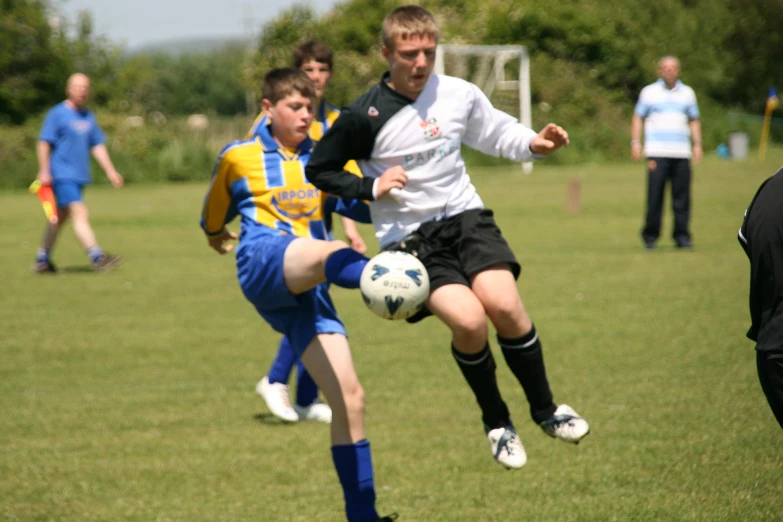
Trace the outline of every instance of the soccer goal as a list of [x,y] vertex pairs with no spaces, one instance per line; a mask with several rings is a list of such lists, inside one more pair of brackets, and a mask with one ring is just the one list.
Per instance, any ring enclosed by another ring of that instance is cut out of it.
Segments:
[[[526,47],[519,45],[458,45],[442,44],[437,47],[435,67],[435,73],[446,74],[466,79],[481,88],[496,108],[515,116],[525,125],[532,128],[529,59]],[[526,174],[532,173],[532,162],[526,162],[521,165]]]

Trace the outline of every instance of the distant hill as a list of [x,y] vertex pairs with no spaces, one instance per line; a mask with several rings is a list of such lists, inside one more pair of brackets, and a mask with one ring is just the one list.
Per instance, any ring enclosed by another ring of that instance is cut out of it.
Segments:
[[202,54],[209,53],[229,47],[241,47],[245,46],[249,43],[244,37],[205,37],[201,38],[190,38],[169,40],[145,45],[128,50],[128,54],[132,55],[139,54],[165,54],[175,56],[183,54]]

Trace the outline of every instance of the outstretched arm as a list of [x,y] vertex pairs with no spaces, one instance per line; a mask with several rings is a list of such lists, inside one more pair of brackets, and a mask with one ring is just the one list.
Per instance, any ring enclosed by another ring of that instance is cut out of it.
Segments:
[[529,147],[532,153],[547,156],[554,152],[560,148],[569,145],[569,140],[568,133],[561,127],[553,123],[549,123],[531,141]]
[[306,166],[306,178],[316,187],[326,193],[341,197],[359,199],[367,201],[373,200],[373,178],[360,178],[344,169],[349,160],[357,160],[369,157],[372,147],[371,131],[368,124],[349,110],[345,109],[315,148],[314,152]]
[[94,146],[91,150],[93,156],[99,164],[106,174],[107,177],[114,188],[119,188],[123,186],[124,180],[120,174],[116,170],[112,162],[105,144],[101,143],[101,144]]

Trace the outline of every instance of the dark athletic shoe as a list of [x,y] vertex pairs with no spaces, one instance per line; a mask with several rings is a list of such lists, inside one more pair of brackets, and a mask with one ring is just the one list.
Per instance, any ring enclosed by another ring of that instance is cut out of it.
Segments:
[[37,261],[33,267],[33,271],[38,274],[47,274],[52,273],[52,274],[57,272],[55,265],[49,261]]
[[114,255],[104,252],[101,256],[97,261],[93,263],[93,269],[97,272],[105,272],[110,271],[117,266],[122,263],[123,259],[122,255]]

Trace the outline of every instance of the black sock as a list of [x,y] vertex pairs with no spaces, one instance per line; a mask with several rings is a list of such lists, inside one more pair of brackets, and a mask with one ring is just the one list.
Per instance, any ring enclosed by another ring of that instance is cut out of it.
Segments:
[[460,352],[452,345],[452,353],[462,373],[472,390],[482,411],[482,419],[487,429],[493,429],[510,425],[509,411],[500,394],[497,384],[495,371],[496,367],[488,342],[483,350],[476,354],[467,354]]
[[507,364],[522,386],[529,402],[531,415],[534,421],[539,424],[552,416],[556,409],[551,391],[547,380],[541,344],[534,325],[529,333],[519,338],[509,339],[497,337]]

